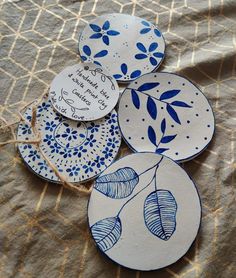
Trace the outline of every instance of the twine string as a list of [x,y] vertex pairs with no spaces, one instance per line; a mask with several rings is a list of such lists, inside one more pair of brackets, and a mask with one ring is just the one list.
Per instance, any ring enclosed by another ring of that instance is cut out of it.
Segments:
[[[80,185],[75,185],[67,180],[59,171],[57,168],[50,160],[47,156],[42,149],[40,145],[42,138],[41,134],[38,130],[36,125],[37,119],[37,109],[39,104],[47,94],[46,92],[40,99],[36,101],[32,101],[26,104],[18,113],[19,119],[16,121],[10,124],[8,124],[6,120],[2,117],[0,117],[0,119],[4,124],[5,125],[0,125],[0,130],[7,131],[9,128],[14,139],[3,141],[5,142],[0,142],[0,147],[3,146],[10,144],[31,144],[35,145],[37,149],[46,162],[47,164],[53,171],[58,178],[62,185],[64,187],[74,192],[81,193],[88,195],[90,194],[92,190],[92,186],[91,185],[89,189],[83,185],[79,184]],[[13,127],[17,124],[18,124],[22,122],[26,123],[31,126],[34,137],[31,139],[25,140],[21,140],[17,139],[15,135],[14,129]],[[32,117],[30,122],[23,116],[21,112],[28,106],[32,104],[33,102],[34,104],[32,107]]]

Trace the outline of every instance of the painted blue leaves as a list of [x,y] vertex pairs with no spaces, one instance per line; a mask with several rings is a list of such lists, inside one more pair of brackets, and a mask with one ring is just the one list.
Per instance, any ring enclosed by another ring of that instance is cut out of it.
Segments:
[[139,178],[137,174],[133,169],[129,167],[125,167],[125,168],[118,169],[118,170],[112,173],[105,175],[99,177],[96,181],[94,188],[100,192],[108,197],[116,199],[120,199],[128,197],[133,191],[135,187],[138,183],[139,182]]
[[176,228],[176,220],[177,204],[175,199],[171,192],[167,190],[156,190],[149,194],[145,200],[144,205],[144,217],[145,223],[149,231],[154,235],[161,239],[166,241],[170,239],[174,232]]
[[181,124],[180,120],[178,116],[178,115],[173,107],[169,104],[167,104],[167,108],[166,108],[168,113],[171,117],[176,123]]
[[105,252],[114,246],[120,238],[122,230],[121,222],[119,217],[110,217],[101,220],[97,222],[91,227],[91,231],[95,241],[100,249],[104,252]]
[[106,50],[102,50],[92,56],[91,55],[92,53],[90,47],[88,45],[84,45],[83,48],[84,55],[81,55],[81,59],[84,61],[88,61],[89,62],[91,61],[101,66],[100,62],[97,61],[97,58],[101,58],[107,55],[108,53],[108,51]]
[[156,146],[156,134],[152,126],[149,126],[148,129],[148,137],[152,144]]
[[151,97],[149,96],[147,100],[147,110],[152,119],[154,119],[154,121],[157,117],[157,107],[155,103]]
[[167,91],[161,94],[160,98],[161,102],[163,100],[169,99],[175,96],[180,93],[180,90],[171,90]]
[[161,83],[158,82],[147,82],[149,83],[145,83],[140,86],[139,86],[137,90],[142,92],[150,90],[156,87]]
[[137,109],[141,108],[140,107],[140,102],[139,97],[137,93],[134,89],[131,89],[131,91],[132,101],[134,105],[136,108]]
[[90,27],[95,33],[90,36],[90,39],[98,39],[102,38],[102,41],[105,43],[103,44],[109,45],[110,43],[109,36],[116,36],[120,34],[118,31],[114,30],[110,30],[110,23],[109,21],[105,21],[101,28],[100,26],[99,26],[95,24],[89,24]]
[[154,33],[157,37],[161,37],[161,34],[159,30],[153,25],[148,22],[143,20],[141,23],[144,25],[143,29],[140,30],[140,34],[146,34],[152,31],[152,29]]

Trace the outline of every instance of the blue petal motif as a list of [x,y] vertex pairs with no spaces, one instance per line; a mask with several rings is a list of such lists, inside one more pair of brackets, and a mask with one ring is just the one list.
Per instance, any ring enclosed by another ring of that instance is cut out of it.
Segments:
[[154,55],[153,56],[157,57],[158,58],[163,58],[164,56],[164,54],[160,52],[156,52],[152,54]]
[[161,37],[161,34],[159,30],[155,28],[154,30],[154,34],[155,33],[157,37]]
[[149,126],[148,129],[148,137],[152,144],[154,144],[156,147],[156,134],[153,128],[151,127],[153,126]]
[[132,194],[133,191],[136,185],[138,184],[139,180],[138,174],[135,171],[135,170],[129,167],[124,167],[112,173],[98,177],[96,181],[94,188],[98,191],[110,198],[116,199],[120,199],[125,198]]
[[127,66],[124,62],[121,66],[121,70],[124,75],[126,75],[128,70]]
[[147,110],[152,119],[154,119],[155,120],[157,116],[157,108],[155,103],[153,99],[149,96],[147,102]]
[[97,25],[93,24],[89,24],[89,25],[94,32],[100,32],[101,30],[101,28]]
[[86,56],[81,56],[81,58],[84,62],[85,61],[88,59]]
[[120,237],[121,236],[122,228],[121,222],[119,217],[110,217],[101,220],[97,222],[91,227],[91,231],[94,239],[100,249],[104,252],[105,252],[111,248],[116,244]]
[[177,135],[169,135],[171,136],[166,136],[162,137],[161,142],[161,143],[165,143],[163,144],[167,143],[172,142],[170,141],[174,140]]
[[109,37],[106,35],[105,34],[102,38],[103,42],[107,45],[109,45]]
[[151,64],[154,66],[158,65],[157,64],[157,60],[155,58],[151,57],[149,59]]
[[161,102],[163,100],[169,99],[179,94],[180,92],[180,90],[171,90],[167,91],[163,93],[162,94],[160,97]]
[[140,34],[145,34],[149,32],[150,30],[151,32],[151,28],[143,28],[140,32]]
[[167,111],[174,121],[178,123],[178,124],[182,124],[181,123],[176,112],[171,106],[172,105],[167,104]]
[[193,107],[184,102],[180,101],[175,101],[170,104],[176,106],[181,107],[185,107],[189,108]]
[[145,83],[140,86],[140,88],[139,86],[137,90],[140,91],[147,91],[152,89],[156,87],[161,83],[158,82],[154,82],[150,83]]
[[119,79],[123,76],[119,74],[115,74],[112,76],[116,79]]
[[137,48],[141,51],[145,53],[147,52],[147,50],[143,44],[139,42],[139,43],[136,44]]
[[170,149],[168,148],[158,148],[158,150],[157,148],[155,152],[159,154],[161,154],[166,151]]
[[110,36],[116,36],[120,34],[118,31],[113,30],[109,30],[108,32],[107,30],[107,34]]
[[144,59],[148,57],[146,54],[140,53],[141,54],[136,54],[135,57],[137,59]]
[[89,56],[91,55],[91,50],[89,46],[85,45],[84,47],[83,45],[83,50],[86,55]]
[[110,28],[110,24],[109,21],[105,21],[105,22],[102,27],[103,30],[108,30]]
[[141,21],[141,23],[145,26],[149,27],[151,25],[149,23],[145,21]]
[[102,37],[102,34],[100,33],[96,33],[92,35],[91,34],[90,39],[97,39]]
[[177,204],[175,199],[171,192],[167,190],[156,190],[148,195],[144,203],[144,218],[146,226],[151,233],[161,239],[166,241],[169,240],[175,231],[176,227],[176,220]]
[[135,90],[133,89],[131,89],[131,91],[132,101],[134,105],[136,108],[137,109],[141,108],[140,107],[140,102],[139,97]]
[[149,48],[149,52],[153,52],[158,46],[158,43],[154,42],[150,44]]
[[133,78],[131,79],[136,78],[141,75],[141,71],[140,70],[136,70],[131,73],[131,78]]
[[103,50],[94,55],[94,58],[97,58],[106,56],[108,53],[108,51],[107,50]]

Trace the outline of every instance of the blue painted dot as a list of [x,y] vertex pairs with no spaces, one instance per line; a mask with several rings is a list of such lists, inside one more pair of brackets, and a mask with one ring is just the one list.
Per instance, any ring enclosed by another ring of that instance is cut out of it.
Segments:
[[211,125],[207,125],[208,129],[210,126]]
[[188,119],[187,121],[188,125],[190,122]]
[[128,137],[129,141],[131,138],[132,137]]
[[194,148],[197,150],[198,150],[198,147]]
[[209,112],[209,109],[206,109],[207,112]]
[[129,119],[127,119],[126,122],[129,122]]
[[176,152],[175,155],[178,155],[178,152]]
[[185,86],[185,83],[181,84],[184,86]]
[[141,137],[142,140],[144,140],[144,137]]
[[195,101],[191,101],[191,104],[195,103],[193,102]]
[[204,137],[205,140],[207,140],[207,137]]
[[144,117],[142,120],[143,121],[145,121]]
[[185,137],[188,139],[191,137],[187,136]]
[[200,114],[196,114],[197,118],[199,115]]
[[197,91],[196,95],[200,94],[198,93]]
[[171,84],[170,80],[168,83],[169,84]]
[[172,129],[174,126],[175,125],[171,125]]
[[129,105],[125,105],[126,109],[128,106]]

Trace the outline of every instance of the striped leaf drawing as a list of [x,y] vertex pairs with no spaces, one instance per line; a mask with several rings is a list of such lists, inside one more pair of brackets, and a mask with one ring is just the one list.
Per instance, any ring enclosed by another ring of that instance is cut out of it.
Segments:
[[121,236],[122,228],[121,222],[119,217],[110,217],[101,220],[97,222],[91,227],[91,231],[94,239],[100,249],[104,252],[105,252],[111,248],[116,244],[120,237]]
[[155,190],[146,197],[144,204],[144,218],[146,226],[151,233],[161,239],[166,241],[169,240],[175,231],[176,227],[176,220],[177,204],[175,199],[171,192],[167,190]]
[[139,177],[135,170],[129,167],[124,167],[112,173],[98,177],[94,186],[94,188],[100,192],[108,197],[115,199],[120,199],[125,198],[132,194],[133,191],[135,187],[138,183],[139,181]]

